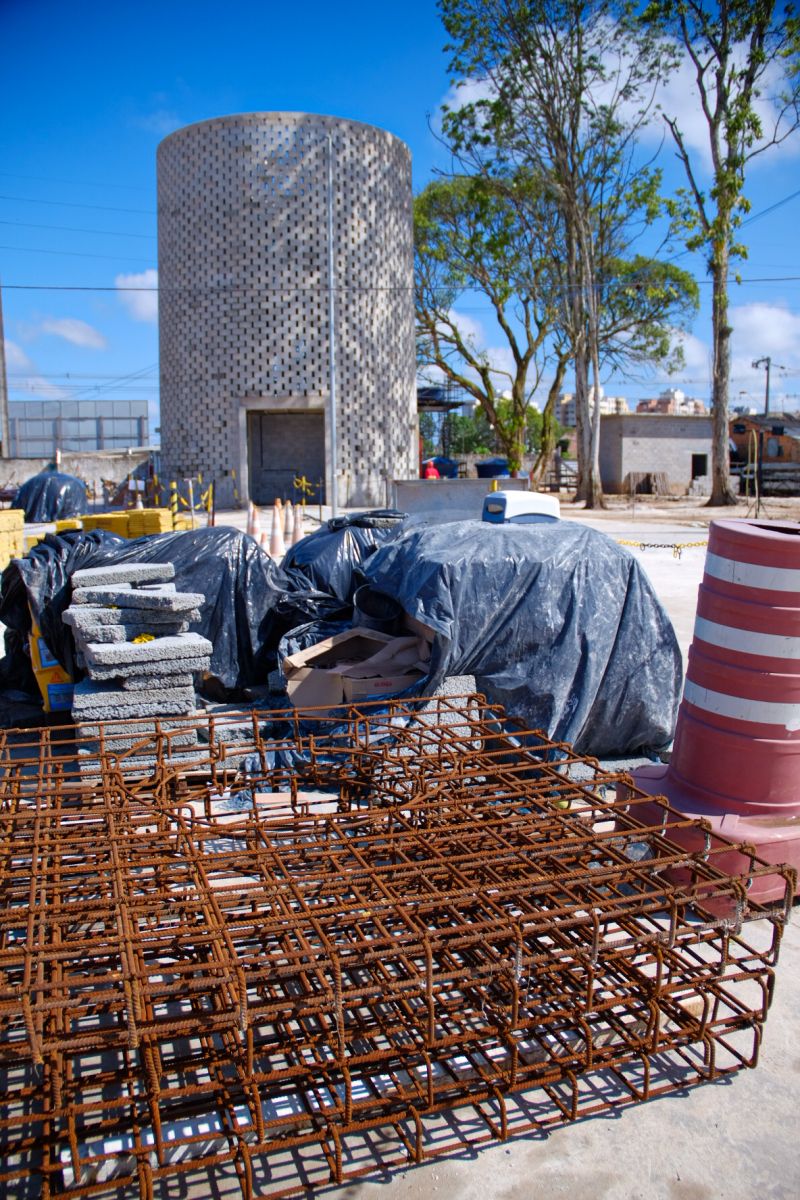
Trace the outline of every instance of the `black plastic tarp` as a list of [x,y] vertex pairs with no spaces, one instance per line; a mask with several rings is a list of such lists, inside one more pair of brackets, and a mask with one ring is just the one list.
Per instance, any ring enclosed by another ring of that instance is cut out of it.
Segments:
[[24,509],[26,523],[47,522],[75,517],[83,513],[87,505],[86,488],[84,482],[73,476],[48,468],[24,482],[17,491],[12,507]]
[[352,603],[354,592],[363,581],[360,568],[367,558],[388,539],[393,537],[405,519],[407,514],[394,510],[375,510],[368,512],[346,515],[330,519],[320,529],[309,535],[290,549],[283,561],[283,569],[294,579],[348,603]]
[[30,612],[34,612],[49,648],[73,677],[81,673],[76,669],[71,631],[62,622],[62,612],[70,605],[70,577],[77,569],[126,562],[171,562],[175,568],[175,584],[179,591],[204,593],[200,621],[192,627],[213,642],[211,673],[226,690],[237,691],[255,683],[265,683],[281,635],[291,628],[317,618],[341,616],[347,607],[310,587],[290,580],[253,539],[232,528],[220,527],[150,537],[129,541],[103,531],[49,535],[25,559],[13,560],[3,573],[0,589],[0,620],[7,626],[6,655],[0,674],[2,682],[29,683],[22,645],[30,626]]
[[436,634],[425,692],[433,692],[447,676],[475,675],[478,690],[533,728],[543,729],[552,739],[571,742],[578,752],[599,755],[627,754],[661,748],[672,738],[682,682],[681,656],[673,628],[642,568],[631,554],[602,533],[569,522],[520,526],[469,521],[409,529],[377,551],[364,565],[371,584],[399,600],[406,612],[434,629]]

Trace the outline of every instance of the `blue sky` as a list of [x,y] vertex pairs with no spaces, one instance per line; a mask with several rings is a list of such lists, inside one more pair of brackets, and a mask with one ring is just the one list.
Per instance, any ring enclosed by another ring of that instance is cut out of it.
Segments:
[[[427,126],[449,90],[444,35],[433,0],[380,4],[363,0],[301,4],[168,0],[110,4],[84,0],[2,0],[0,11],[2,121],[0,125],[0,257],[10,398],[123,398],[157,400],[158,342],[154,293],[124,293],[117,286],[126,275],[145,285],[156,282],[155,152],[161,138],[181,125],[230,112],[285,110],[330,113],[382,126],[406,141],[412,152],[415,190],[448,161]],[[772,372],[773,405],[800,409],[800,249],[796,249],[800,196],[784,201],[800,188],[800,146],[795,138],[750,172],[748,190],[756,217],[745,231],[751,254],[741,271],[746,283],[732,291],[734,357],[731,401],[763,406],[764,372],[751,369],[751,360],[768,354],[785,369]],[[606,381],[606,390],[636,400],[669,385],[708,399],[710,319],[706,301],[686,345],[686,369],[672,380],[656,374]],[[676,80],[674,98],[689,125],[697,117],[687,90]],[[491,346],[495,339],[480,311],[465,303],[466,315]],[[701,263],[686,256],[681,262],[697,272],[704,298],[710,292]],[[665,156],[668,181],[678,182],[671,155]]]

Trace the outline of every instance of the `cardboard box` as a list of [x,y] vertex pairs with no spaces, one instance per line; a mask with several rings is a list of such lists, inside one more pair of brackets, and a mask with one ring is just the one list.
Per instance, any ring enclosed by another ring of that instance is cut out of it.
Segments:
[[[424,675],[426,654],[423,645],[414,638],[397,638],[365,628],[355,627],[286,658],[282,664],[290,700],[295,707],[320,707],[327,711],[339,705],[372,696],[402,691]],[[403,660],[402,668],[398,668],[392,657],[393,649]],[[374,670],[369,665],[373,657],[377,660]],[[419,653],[411,653],[412,647],[416,647]]]
[[404,613],[403,622],[406,629],[411,633],[423,638],[431,645],[434,641],[436,634],[434,629],[413,617],[409,613]]
[[394,640],[391,635],[360,627],[355,627],[318,643],[313,646],[285,658],[283,662],[283,670],[287,680],[303,668],[327,669],[331,667],[364,661],[371,657],[388,643]]
[[396,695],[410,687],[425,675],[425,671],[417,670],[409,674],[390,676],[381,676],[369,678],[357,678],[343,677],[344,699],[350,702],[382,695]]

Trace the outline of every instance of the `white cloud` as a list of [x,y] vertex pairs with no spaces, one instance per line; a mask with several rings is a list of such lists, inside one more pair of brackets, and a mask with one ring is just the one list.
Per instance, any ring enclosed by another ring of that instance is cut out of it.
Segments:
[[95,349],[105,349],[107,344],[103,335],[93,327],[84,321],[74,318],[50,318],[43,321],[41,327],[43,332],[59,337],[77,346]]
[[[756,302],[729,308],[729,320],[732,328],[730,384],[729,395],[731,405],[741,403],[759,407],[763,405],[765,386],[765,367],[753,368],[753,362],[767,356],[771,358],[771,395],[779,408],[782,380],[800,377],[800,314],[785,305]],[[694,394],[702,394],[703,386],[710,395],[712,375],[711,344],[691,334],[678,333],[675,340],[683,346],[685,363],[684,369],[677,375],[675,384]],[[784,390],[789,396],[786,402],[791,409],[796,407],[797,386],[788,383]]]
[[[765,391],[765,367],[753,368],[753,362],[767,356],[771,357],[771,391],[774,397],[779,393],[782,379],[787,374],[796,378],[800,373],[800,315],[786,306],[763,303],[754,303],[735,307],[730,310],[730,321],[733,328],[731,377],[740,391],[748,392],[746,402],[760,407]],[[796,400],[792,399],[790,407],[796,407]],[[791,386],[790,391],[794,394],[798,389]]]
[[145,323],[155,323],[158,318],[158,274],[156,269],[150,268],[143,272],[130,274],[120,274],[115,277],[115,285],[119,290],[119,297],[133,319]]
[[707,384],[710,388],[712,369],[710,348],[707,343],[692,334],[681,331],[675,333],[675,343],[683,349],[684,365],[681,373],[695,381]]
[[187,123],[172,110],[164,108],[158,108],[151,112],[134,118],[132,124],[137,127],[160,137],[164,137]]
[[9,392],[24,392],[26,397],[37,396],[43,399],[55,400],[68,398],[69,393],[51,383],[40,375],[35,364],[15,342],[5,339],[5,353],[8,376]]

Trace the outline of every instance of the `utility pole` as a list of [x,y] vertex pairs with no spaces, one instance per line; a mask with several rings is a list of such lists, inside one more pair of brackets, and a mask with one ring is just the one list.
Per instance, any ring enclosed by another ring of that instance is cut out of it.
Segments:
[[10,439],[6,366],[4,342],[3,312],[2,307],[2,289],[0,286],[0,439],[2,443],[0,450],[0,457],[5,458],[10,457]]
[[765,412],[768,416],[770,409],[770,375],[771,367],[775,366],[778,370],[785,369],[778,364],[774,364],[770,356],[765,356],[752,362],[752,368],[757,369],[762,367],[766,368]]
[[330,132],[327,136],[327,239],[328,261],[328,321],[329,343],[329,421],[330,425],[329,444],[331,487],[330,505],[332,517],[338,516],[338,460],[337,427],[336,364],[335,260],[334,253],[333,184],[333,142]]

